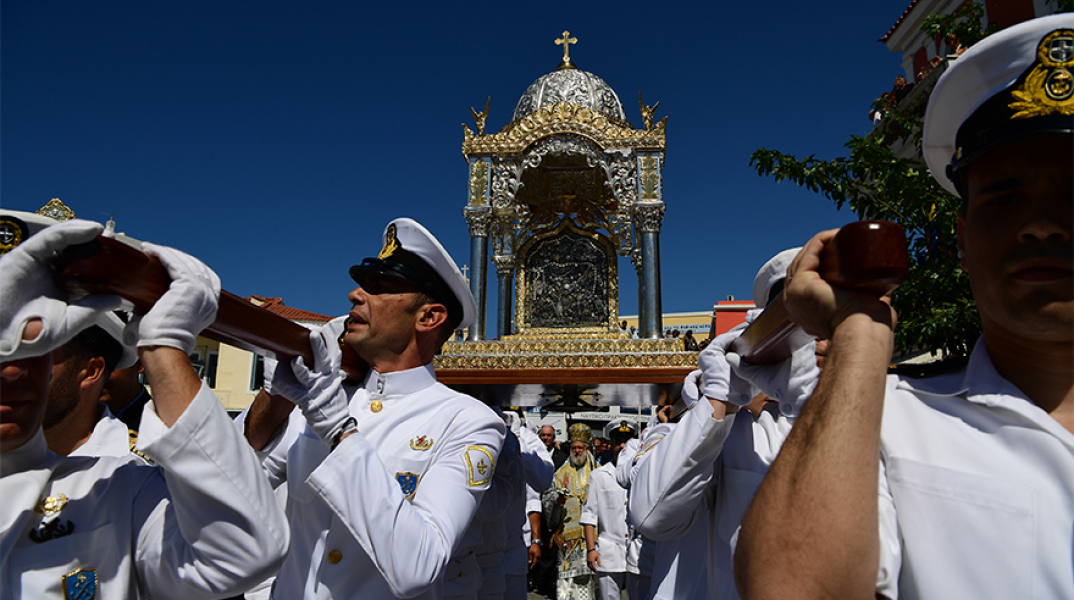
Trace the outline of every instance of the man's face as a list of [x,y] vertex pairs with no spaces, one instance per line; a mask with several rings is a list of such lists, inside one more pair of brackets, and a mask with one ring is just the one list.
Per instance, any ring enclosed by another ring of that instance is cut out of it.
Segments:
[[550,426],[543,426],[540,430],[538,436],[547,448],[553,445],[555,437],[555,433],[554,429]]
[[32,438],[40,428],[47,403],[49,382],[51,375],[51,353],[43,356],[0,363],[0,452],[8,452],[19,448]]
[[586,458],[587,447],[585,443],[577,441],[570,444],[571,464],[576,467],[582,466],[585,462]]
[[978,159],[968,167],[966,183],[969,198],[966,213],[958,218],[959,246],[962,266],[968,273],[985,332],[1000,339],[1039,342],[1070,342],[1074,336],[1074,249],[1071,238],[1074,189],[1074,147],[1069,136],[1050,136],[1024,140],[1006,145]]
[[350,292],[349,298],[353,306],[350,312],[344,343],[353,349],[362,358],[375,366],[378,359],[386,353],[399,354],[408,346],[415,333],[416,317],[414,305],[418,288],[414,285],[374,273],[367,276],[362,285]]
[[142,371],[141,363],[136,363],[135,365],[127,368],[114,370],[105,384],[100,397],[100,401],[108,405],[115,413],[125,407],[140,393],[142,387],[139,376]]
[[48,401],[42,426],[47,430],[61,422],[63,418],[76,408],[79,403],[81,382],[85,361],[80,359],[77,355],[71,352],[68,344],[57,349],[53,353],[52,376],[48,391]]
[[621,453],[627,442],[633,436],[621,435],[614,435],[611,439],[610,450],[611,448],[613,459],[613,463],[616,464],[620,453]]

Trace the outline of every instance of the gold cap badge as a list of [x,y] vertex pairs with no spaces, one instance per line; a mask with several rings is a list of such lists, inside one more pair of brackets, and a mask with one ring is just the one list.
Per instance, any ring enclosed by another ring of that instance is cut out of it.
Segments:
[[1053,115],[1074,115],[1074,77],[1071,72],[1074,62],[1074,29],[1060,29],[1051,32],[1039,43],[1037,54],[1037,63],[1018,89],[1012,90],[1011,95],[1014,100],[1008,107],[1014,112],[1010,119],[1020,119]]
[[383,260],[391,256],[394,252],[400,248],[397,238],[396,228],[396,224],[390,224],[385,234],[385,240],[384,245],[377,257],[378,259]]

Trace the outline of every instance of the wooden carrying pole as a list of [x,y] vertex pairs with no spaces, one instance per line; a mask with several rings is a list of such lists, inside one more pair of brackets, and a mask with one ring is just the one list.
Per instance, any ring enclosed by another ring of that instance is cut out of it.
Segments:
[[[88,243],[70,247],[61,254],[56,266],[58,285],[70,292],[89,294],[116,294],[133,303],[137,312],[146,312],[167,290],[171,278],[158,260],[114,239],[99,237]],[[864,221],[844,226],[822,254],[821,276],[839,287],[867,290],[880,295],[890,292],[905,280],[908,270],[907,246],[903,229],[892,222]],[[300,355],[309,366],[313,364],[308,329],[222,290],[216,321],[201,334],[206,337],[279,360]],[[753,364],[776,362],[787,357],[807,336],[789,320],[781,293],[730,348]],[[343,368],[349,373],[362,373],[361,360],[345,347]]]
[[[133,303],[136,312],[146,313],[167,290],[171,280],[164,266],[157,260],[128,245],[110,238],[99,237],[88,243],[69,247],[61,254],[56,266],[57,285],[69,292],[92,294],[115,294]],[[308,329],[225,291],[221,293],[216,320],[200,335],[278,360],[301,356],[307,365],[314,365]]]
[[[905,281],[908,274],[908,253],[905,233],[899,225],[884,221],[863,221],[845,225],[822,251],[820,275],[835,287],[872,292],[879,297],[892,291]],[[813,339],[791,321],[784,304],[784,294],[781,293],[731,346],[731,350],[753,365],[777,362],[789,357],[793,350]]]

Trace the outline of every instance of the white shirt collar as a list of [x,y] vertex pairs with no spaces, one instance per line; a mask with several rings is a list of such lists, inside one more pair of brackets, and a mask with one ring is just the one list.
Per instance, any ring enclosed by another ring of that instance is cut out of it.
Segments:
[[43,432],[39,427],[36,434],[28,441],[20,447],[14,450],[0,454],[0,474],[5,475],[25,471],[40,464],[49,453]]
[[367,390],[371,395],[386,396],[393,396],[410,394],[429,387],[436,382],[435,371],[431,362],[421,366],[401,371],[383,374],[371,369],[362,383],[361,388]]

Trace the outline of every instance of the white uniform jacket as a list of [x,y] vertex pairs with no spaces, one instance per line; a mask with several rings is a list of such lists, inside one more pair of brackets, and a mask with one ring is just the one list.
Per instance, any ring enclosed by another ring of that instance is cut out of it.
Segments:
[[88,440],[68,455],[72,457],[80,456],[91,457],[110,456],[142,460],[139,456],[131,451],[131,430],[128,429],[127,425],[114,416],[106,406],[102,405],[102,413],[96,424]]
[[1074,599],[1074,436],[997,372],[983,343],[979,340],[965,371],[927,379],[888,378],[881,434],[881,475],[879,483],[881,562],[877,591],[890,599],[973,598]]
[[685,536],[708,524],[708,590],[711,598],[735,600],[739,598],[733,579],[733,551],[744,514],[792,426],[794,420],[782,415],[775,403],[767,403],[758,418],[744,409],[719,421],[712,418],[713,410],[710,402],[702,401],[697,404],[664,439],[649,438],[639,454],[638,472],[630,494],[630,515],[638,530],[647,537],[659,540]]
[[295,599],[420,597],[437,599],[441,594],[441,575],[488,488],[504,438],[505,424],[493,411],[476,400],[438,384],[431,364],[408,370],[383,375],[371,370],[360,386],[347,386],[351,414],[357,418],[359,432],[344,439],[332,453],[300,419],[291,419],[288,427],[303,426],[291,443],[266,447],[263,464],[274,481],[288,481],[288,512],[292,533],[292,548],[276,579],[273,597],[283,600]]
[[[646,600],[680,600],[706,597],[708,557],[708,515],[701,515],[702,520],[681,537],[653,540],[638,536],[643,541],[638,568],[640,574],[651,576],[650,593]],[[641,440],[631,439],[620,455],[616,473],[618,483],[629,491],[638,472],[638,462],[643,449],[648,452],[677,426],[673,423],[661,423],[655,422],[643,431]],[[645,567],[651,561],[650,569]]]
[[145,405],[138,448],[161,467],[152,467],[124,458],[59,457],[47,450],[42,432],[22,447],[0,457],[0,598],[25,598],[170,599],[216,598],[243,592],[278,569],[288,545],[288,526],[247,442],[233,427],[223,407],[205,385],[170,429],[160,421],[152,403]]
[[[520,448],[520,456],[525,483],[522,495],[514,499],[505,512],[505,532],[507,537],[503,555],[502,565],[506,575],[525,576],[528,572],[529,525],[528,514],[532,506],[534,512],[540,512],[539,495],[533,491],[535,485],[545,490],[550,485],[553,473],[553,463],[539,437],[526,427],[520,427],[518,437]],[[537,500],[531,505],[533,499]]]
[[[610,462],[591,472],[586,502],[583,506],[580,521],[583,525],[591,525],[596,527],[596,549],[600,557],[600,564],[597,571],[603,573],[627,572],[627,546],[633,539],[627,521],[627,491],[616,482],[615,465]],[[637,572],[636,563],[633,572]]]

